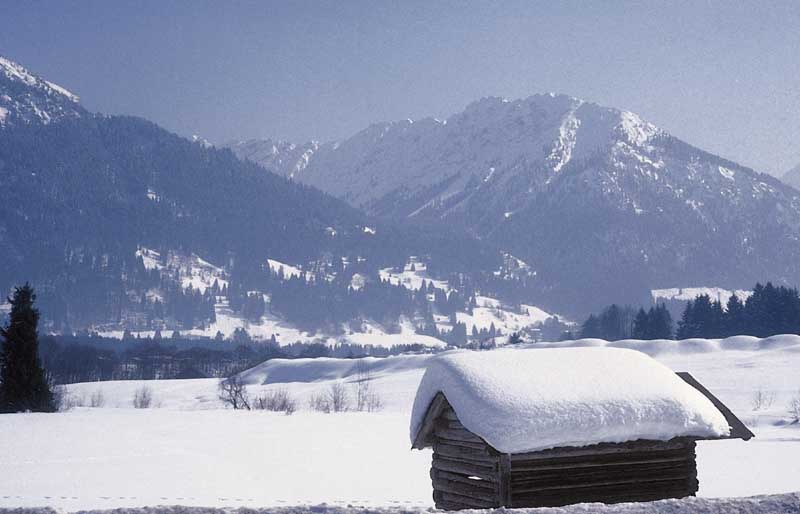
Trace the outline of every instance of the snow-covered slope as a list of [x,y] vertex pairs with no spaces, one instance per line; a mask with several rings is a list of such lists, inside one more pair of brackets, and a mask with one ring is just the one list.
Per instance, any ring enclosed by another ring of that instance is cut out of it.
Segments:
[[800,278],[800,264],[794,256],[800,252],[800,192],[773,178],[690,146],[630,112],[604,107],[567,96],[546,94],[513,101],[486,97],[446,120],[428,119],[376,124],[341,142],[307,146],[252,142],[233,150],[279,173],[322,189],[372,213],[396,220],[446,220],[500,246],[527,261],[538,274],[544,289],[563,296],[563,305],[593,308],[611,301],[645,303],[650,290],[683,283],[715,283],[727,289],[751,287],[757,281],[773,280],[794,285]]
[[59,119],[80,116],[86,113],[79,103],[79,97],[61,86],[43,79],[33,74],[19,64],[7,58],[0,55],[0,126],[12,125],[22,123],[42,123],[46,124]]

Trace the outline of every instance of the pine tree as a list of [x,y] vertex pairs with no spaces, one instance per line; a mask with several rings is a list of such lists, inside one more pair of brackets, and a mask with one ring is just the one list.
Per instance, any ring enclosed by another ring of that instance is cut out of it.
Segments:
[[653,339],[672,339],[673,335],[673,323],[671,315],[665,304],[661,303],[653,309],[652,307],[648,314],[650,321],[650,337]]
[[732,294],[729,299],[726,305],[725,322],[726,327],[725,336],[730,336],[744,334],[745,330],[744,305],[736,294]]
[[640,308],[634,320],[632,335],[633,339],[650,339],[650,325],[651,319],[647,312],[642,308]]
[[580,338],[601,338],[602,336],[599,319],[594,314],[590,314],[590,315],[587,319],[582,326],[580,334]]
[[511,345],[515,345],[523,343],[523,339],[522,338],[518,332],[514,332],[509,336],[507,344]]
[[11,310],[8,326],[0,330],[0,336],[4,337],[0,353],[0,412],[21,412],[25,411],[44,412],[52,412],[56,410],[56,405],[38,354],[38,339],[37,328],[39,313],[33,306],[36,296],[31,286],[26,282],[25,286],[16,288],[13,297],[9,299]]

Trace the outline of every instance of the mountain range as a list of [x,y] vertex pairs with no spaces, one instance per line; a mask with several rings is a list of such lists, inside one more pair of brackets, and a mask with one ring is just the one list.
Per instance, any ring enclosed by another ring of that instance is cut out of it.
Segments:
[[143,260],[148,248],[161,255],[196,255],[216,264],[244,296],[260,289],[269,278],[268,259],[323,269],[341,262],[353,263],[344,282],[357,270],[377,277],[379,268],[403,264],[413,255],[426,255],[442,269],[466,270],[476,263],[501,263],[501,253],[484,251],[472,238],[374,223],[367,215],[335,198],[309,186],[264,171],[259,166],[237,159],[229,150],[213,148],[201,139],[186,140],[138,117],[97,115],[82,108],[74,94],[27,71],[21,66],[3,57],[0,61],[0,96],[3,100],[3,122],[0,128],[0,179],[6,200],[0,204],[0,287],[4,291],[29,280],[39,289],[43,311],[60,326],[81,327],[133,323],[150,327],[168,307],[170,295],[189,310],[202,310],[201,301],[169,293],[185,278],[169,267],[170,258],[149,266]]
[[[64,324],[83,326],[101,323],[151,325],[167,318],[159,304],[191,302],[172,290],[185,279],[167,265],[173,258],[147,265],[142,255],[194,255],[216,264],[217,276],[234,286],[240,298],[275,295],[297,312],[317,293],[348,307],[338,310],[338,323],[359,310],[353,304],[368,300],[376,317],[403,312],[430,325],[474,304],[476,294],[500,299],[506,305],[536,305],[577,318],[610,302],[648,305],[653,289],[712,286],[743,290],[765,280],[794,285],[800,276],[800,192],[777,180],[687,144],[632,113],[601,106],[564,95],[537,95],[519,100],[484,98],[445,120],[429,119],[375,124],[341,142],[296,144],[275,140],[250,140],[217,149],[198,136],[189,141],[138,117],[97,115],[82,108],[76,95],[5,58],[0,58],[0,175],[8,201],[0,204],[0,286],[4,290],[26,280],[33,280]],[[400,271],[409,262],[423,263],[427,276],[462,292],[451,301],[437,292],[440,310],[397,295],[384,281],[387,266]],[[270,259],[313,271],[302,275],[330,282],[330,286],[285,284],[266,263]],[[354,283],[366,300],[354,298]],[[331,300],[318,308],[335,310]]]
[[800,276],[800,193],[772,177],[691,146],[630,112],[605,107],[563,95],[544,94],[518,100],[485,97],[445,120],[431,118],[375,124],[340,142],[293,144],[268,140],[250,140],[229,145],[237,155],[297,181],[322,189],[379,218],[419,224],[433,221],[464,230],[525,260],[539,275],[544,290],[552,291],[561,304],[588,305],[592,296],[636,302],[650,289],[700,284],[742,288],[764,280],[795,284]]

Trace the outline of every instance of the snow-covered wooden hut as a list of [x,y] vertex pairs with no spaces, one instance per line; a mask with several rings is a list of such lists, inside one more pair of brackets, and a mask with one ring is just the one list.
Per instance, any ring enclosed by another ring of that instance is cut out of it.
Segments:
[[418,389],[411,420],[412,448],[433,448],[431,475],[436,507],[451,510],[469,508],[558,506],[581,502],[604,502],[645,501],[694,495],[698,489],[695,456],[696,440],[736,438],[749,439],[754,436],[725,406],[688,373],[676,373],[641,352],[615,348],[570,348],[562,349],[503,349],[486,352],[451,352],[432,359]]

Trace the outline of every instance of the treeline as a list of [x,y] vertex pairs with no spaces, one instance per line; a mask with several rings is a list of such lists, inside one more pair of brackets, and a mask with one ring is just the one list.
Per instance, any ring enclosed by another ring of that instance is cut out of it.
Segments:
[[[800,295],[797,289],[774,285],[769,282],[765,285],[757,283],[749,297],[744,301],[735,294],[731,295],[724,306],[719,300],[713,300],[707,295],[700,295],[687,303],[674,333],[676,339],[699,338],[722,338],[738,335],[749,335],[759,337],[767,337],[779,334],[800,334]],[[637,311],[629,306],[610,305],[599,314],[591,314],[582,325],[580,336],[584,338],[602,338],[610,341],[624,339],[673,339],[673,321],[664,303],[646,310],[641,308]]]
[[724,307],[719,301],[713,300],[707,295],[701,295],[688,303],[678,325],[677,337],[681,339],[696,337],[711,338],[721,338],[737,335],[749,335],[759,337],[766,337],[779,334],[800,334],[800,297],[797,289],[774,285],[769,282],[765,285],[756,284],[751,295],[744,301],[733,294]]
[[323,357],[356,358],[371,356],[385,356],[411,352],[430,352],[430,348],[414,344],[379,347],[351,344],[295,343],[280,347],[274,337],[264,342],[251,340],[244,330],[238,330],[230,339],[198,339],[184,338],[175,332],[172,337],[162,338],[158,333],[153,337],[140,338],[127,336],[121,340],[92,335],[42,336],[38,346],[43,367],[57,384],[95,381],[206,378],[224,378],[274,358],[306,358]]
[[671,339],[673,335],[673,323],[671,315],[665,305],[660,304],[647,310],[641,308],[637,311],[631,307],[612,304],[597,315],[593,314],[588,317],[581,327],[580,336],[584,338],[598,338],[611,341],[625,339]]

